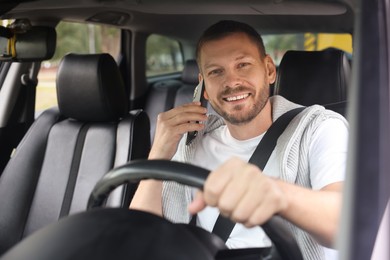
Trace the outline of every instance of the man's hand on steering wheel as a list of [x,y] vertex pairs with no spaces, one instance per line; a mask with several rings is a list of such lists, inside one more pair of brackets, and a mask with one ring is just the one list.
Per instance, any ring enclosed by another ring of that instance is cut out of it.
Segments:
[[211,172],[206,181],[203,190],[198,192],[196,198],[189,206],[190,213],[194,215],[203,209],[207,206],[217,207],[223,216],[228,217],[235,222],[244,224],[247,228],[263,224],[274,215],[279,213],[287,208],[287,201],[283,192],[274,179],[264,175],[260,169],[256,166],[245,162],[237,158],[232,158],[215,170]]

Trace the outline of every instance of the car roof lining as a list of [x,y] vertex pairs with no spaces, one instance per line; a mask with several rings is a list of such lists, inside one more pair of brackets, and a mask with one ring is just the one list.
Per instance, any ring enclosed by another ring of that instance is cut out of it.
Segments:
[[[80,0],[55,1],[47,0],[18,0],[15,2],[20,2],[20,10],[27,10],[32,8],[39,9],[62,9],[72,7],[76,8],[85,7],[91,7],[99,5],[107,7],[129,7],[133,10],[145,13],[162,14],[257,14],[262,14],[275,15],[286,14],[303,15],[308,11],[316,15],[337,15],[345,13],[347,10],[346,6],[350,5],[346,1],[302,0],[230,0],[215,0],[211,1],[207,0],[199,0],[195,2],[180,0]],[[4,1],[11,3],[16,1]],[[0,5],[4,2],[0,0]],[[222,4],[224,8],[221,8]]]
[[188,0],[71,0],[65,1],[37,0],[31,3],[25,2],[17,6],[1,19],[14,18],[28,18],[36,24],[46,25],[50,23],[55,24],[66,17],[66,21],[89,22],[113,25],[134,31],[157,33],[181,39],[196,40],[204,29],[211,24],[223,19],[232,19],[249,23],[261,33],[284,32],[337,32],[352,33],[354,16],[351,4],[344,1],[294,0],[239,0],[216,0],[212,1],[204,0],[198,0],[195,4]]

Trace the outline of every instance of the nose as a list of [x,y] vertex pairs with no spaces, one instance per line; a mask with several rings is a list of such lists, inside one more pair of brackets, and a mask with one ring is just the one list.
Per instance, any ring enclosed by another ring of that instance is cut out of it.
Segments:
[[239,86],[241,86],[243,82],[242,78],[240,76],[236,71],[232,70],[226,70],[225,72],[224,83],[224,87],[227,88],[233,88]]

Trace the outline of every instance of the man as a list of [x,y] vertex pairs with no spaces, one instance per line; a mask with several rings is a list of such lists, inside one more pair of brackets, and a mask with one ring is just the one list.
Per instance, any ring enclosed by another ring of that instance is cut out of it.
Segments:
[[[248,25],[232,21],[221,21],[205,31],[198,44],[197,59],[200,71],[199,80],[204,80],[205,86],[204,96],[223,119],[211,115],[206,116],[207,110],[198,103],[186,104],[163,113],[158,116],[155,140],[149,156],[150,159],[169,159],[192,163],[212,171],[205,184],[204,190],[195,196],[192,189],[172,182],[142,181],[130,207],[140,209],[161,215],[175,222],[188,222],[191,214],[198,214],[197,224],[208,230],[212,230],[219,213],[243,225],[236,225],[227,243],[230,248],[244,247],[267,246],[271,243],[258,226],[277,213],[294,225],[293,230],[305,259],[330,259],[333,252],[325,247],[332,247],[337,232],[342,196],[342,185],[346,163],[347,123],[343,117],[320,106],[309,107],[295,117],[280,138],[266,166],[263,170],[247,162],[267,130],[280,115],[298,106],[279,96],[269,97],[269,85],[275,82],[276,70],[273,61],[266,53],[260,35]],[[187,146],[183,137],[188,131],[199,131],[198,136],[191,145]]]

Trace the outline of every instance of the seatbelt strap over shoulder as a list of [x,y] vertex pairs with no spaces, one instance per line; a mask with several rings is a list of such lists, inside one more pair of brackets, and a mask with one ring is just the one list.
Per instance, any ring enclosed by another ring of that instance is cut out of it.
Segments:
[[[251,163],[256,165],[263,170],[270,156],[276,145],[277,141],[279,137],[284,131],[293,118],[303,110],[306,108],[304,107],[300,107],[291,110],[285,113],[276,120],[267,131],[262,139],[256,148],[249,161]],[[226,218],[221,215],[219,215],[217,220],[212,231],[212,233],[216,234],[226,242],[228,239],[235,225],[230,219]]]

